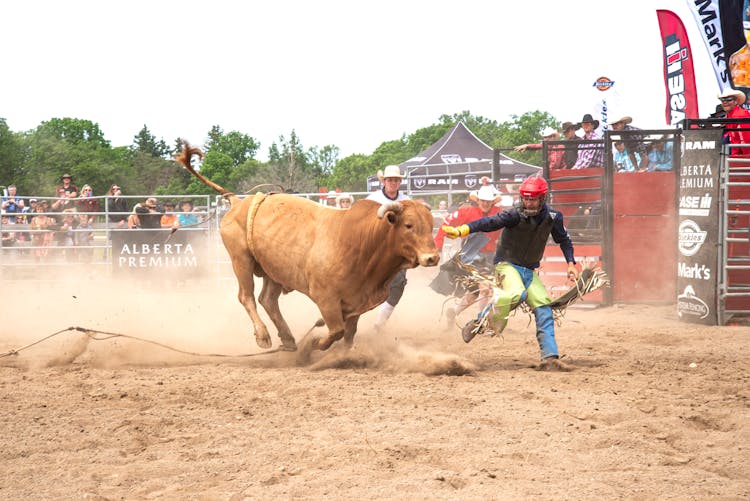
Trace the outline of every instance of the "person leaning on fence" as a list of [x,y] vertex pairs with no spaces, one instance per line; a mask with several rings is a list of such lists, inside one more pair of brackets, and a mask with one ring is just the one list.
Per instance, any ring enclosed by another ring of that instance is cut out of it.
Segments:
[[340,193],[336,198],[336,207],[342,209],[350,209],[353,202],[353,196],[347,193]]
[[[536,271],[544,254],[549,235],[558,244],[567,263],[567,274],[572,281],[578,278],[572,241],[564,225],[562,213],[552,210],[547,204],[549,186],[544,178],[534,176],[526,179],[520,186],[521,204],[492,216],[488,216],[458,227],[444,227],[445,234],[451,238],[464,237],[473,232],[487,232],[502,229],[499,245],[494,259],[496,276],[502,276],[495,292],[495,311],[490,321],[491,327],[500,333],[506,327],[510,310],[524,300],[533,311],[536,323],[536,334],[542,361],[538,368],[542,370],[567,370],[566,366],[560,363],[554,330],[554,321],[548,293]],[[470,322],[462,331],[463,340],[468,343],[473,339],[477,332]]]
[[[549,169],[560,169],[565,168],[564,146],[560,144],[547,145],[547,162]],[[541,132],[542,142],[538,143],[523,144],[514,147],[514,151],[538,150],[543,148],[543,142],[554,141],[560,141],[560,133],[552,127],[547,127]]]
[[580,142],[580,137],[575,133],[580,127],[578,124],[570,122],[564,122],[562,125],[562,131],[563,139],[565,142],[563,160],[565,169],[571,169],[577,161],[578,155],[578,142]]
[[659,171],[669,171],[673,169],[673,141],[666,139],[662,136],[660,136],[653,141],[651,151],[648,155],[648,172]]
[[[78,213],[90,213],[99,212],[99,199],[94,198],[92,186],[84,184],[81,189],[80,195],[76,202],[77,202],[76,206]],[[92,219],[96,216],[89,214]]]
[[[8,194],[2,198],[2,203],[0,204],[0,208],[4,214],[18,214],[22,213],[25,206],[24,199],[17,195],[17,188],[13,183],[7,187]],[[11,224],[15,223],[15,220],[11,223]]]
[[[604,163],[603,145],[598,142],[601,138],[596,131],[600,123],[598,120],[594,120],[591,114],[585,114],[582,119],[578,124],[584,130],[584,135],[578,146],[578,154],[576,163],[571,169],[597,168],[602,167]],[[586,142],[588,141],[598,141],[596,142]]]
[[122,195],[122,191],[120,186],[116,184],[113,184],[108,192],[109,199],[107,205],[109,222],[113,224],[118,228],[123,228],[128,224],[129,214],[129,210],[127,200]]
[[162,228],[179,228],[179,220],[177,215],[175,212],[175,203],[168,201],[163,204],[164,209],[164,213],[161,217],[160,224]]
[[48,248],[52,242],[53,234],[49,229],[55,222],[53,218],[46,214],[48,207],[48,202],[44,201],[35,201],[34,206],[34,215],[31,219],[30,225],[32,246],[34,247],[34,254],[37,261],[40,261],[48,255],[49,250]]
[[184,199],[179,202],[180,211],[178,214],[179,226],[184,227],[196,225],[200,222],[198,216],[193,212],[194,206],[193,202],[188,199]]
[[[621,139],[632,163],[636,171],[642,172],[646,171],[648,166],[648,150],[642,134],[629,134]],[[628,116],[624,116],[610,123],[612,130],[617,132],[624,131],[640,131],[641,129],[630,125],[632,122],[632,118]]]
[[136,204],[130,217],[128,224],[130,228],[155,229],[161,228],[161,220],[162,212],[158,207],[156,198],[148,197],[145,202]]
[[[725,114],[725,118],[730,119],[741,119],[750,118],[750,111],[742,107],[746,100],[746,94],[742,91],[737,89],[727,88],[722,93],[717,96],[720,101]],[[735,123],[725,124],[725,131],[722,140],[723,144],[750,144],[750,123],[741,124]],[[745,147],[743,148],[731,148],[730,155],[745,155],[750,154],[750,148]],[[737,129],[747,129],[745,130],[735,130]]]

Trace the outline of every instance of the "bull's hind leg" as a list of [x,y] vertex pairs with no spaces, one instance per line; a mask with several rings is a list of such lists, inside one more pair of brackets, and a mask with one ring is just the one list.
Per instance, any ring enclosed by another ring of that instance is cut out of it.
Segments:
[[247,253],[242,252],[237,254],[230,253],[233,268],[238,281],[239,287],[238,298],[240,302],[246,310],[252,321],[257,345],[262,348],[270,348],[272,344],[268,330],[258,313],[254,295],[254,278],[253,274],[256,264],[255,260]]
[[282,315],[279,308],[278,299],[282,291],[281,285],[265,276],[262,289],[258,299],[260,303],[264,308],[273,322],[277,329],[279,337],[285,349],[292,351],[297,349],[295,340],[288,325]]

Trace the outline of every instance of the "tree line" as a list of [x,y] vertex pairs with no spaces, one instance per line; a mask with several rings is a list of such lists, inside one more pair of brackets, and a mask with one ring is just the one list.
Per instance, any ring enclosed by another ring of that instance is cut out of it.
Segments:
[[[284,190],[305,193],[318,192],[320,188],[365,191],[367,178],[386,165],[400,163],[411,158],[434,143],[460,121],[489,146],[508,150],[519,144],[540,142],[539,132],[546,126],[558,128],[560,123],[547,112],[531,111],[502,123],[465,112],[440,116],[438,122],[396,139],[385,141],[371,154],[355,154],[339,159],[339,148],[334,145],[305,147],[293,129],[287,137],[282,135],[268,147],[268,161],[262,162],[255,158],[261,146],[251,135],[237,131],[226,132],[218,125],[212,127],[202,148],[205,154],[200,170],[208,178],[235,193],[245,193],[260,185],[275,185]],[[112,147],[97,123],[88,120],[73,118],[53,118],[26,132],[11,132],[5,118],[0,118],[0,185],[16,184],[20,195],[52,196],[64,173],[70,173],[78,185],[86,183],[94,187],[94,195],[104,195],[112,184],[121,185],[125,194],[159,195],[174,194],[213,194],[212,190],[194,178],[173,160],[174,154],[182,148],[182,138],[176,138],[170,145],[154,136],[146,125],[134,136],[132,145]],[[538,151],[516,152],[508,151],[509,155],[528,163],[540,165],[542,154]]]

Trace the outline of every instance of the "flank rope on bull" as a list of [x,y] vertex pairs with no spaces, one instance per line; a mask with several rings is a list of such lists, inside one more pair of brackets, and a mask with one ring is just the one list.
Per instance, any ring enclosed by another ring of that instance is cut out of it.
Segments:
[[252,256],[255,256],[253,243],[252,232],[253,222],[258,209],[260,205],[266,198],[266,194],[257,191],[253,197],[248,212],[246,224],[246,235],[249,251]]
[[199,357],[243,358],[265,355],[289,350],[282,345],[276,348],[262,352],[245,354],[232,354],[202,353],[189,351],[180,349],[155,341],[126,334],[103,331],[77,326],[71,326],[48,335],[21,347],[0,353],[0,359],[12,356],[17,356],[23,351],[66,332],[75,331],[85,334],[90,340],[101,341],[117,338],[125,338],[154,345],[168,350],[187,355]]

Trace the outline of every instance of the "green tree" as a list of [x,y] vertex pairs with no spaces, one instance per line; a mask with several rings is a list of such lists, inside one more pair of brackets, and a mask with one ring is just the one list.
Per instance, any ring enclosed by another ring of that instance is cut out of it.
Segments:
[[10,184],[16,184],[19,189],[19,193],[25,193],[23,191],[31,187],[24,185],[23,156],[22,148],[17,135],[10,130],[5,119],[0,118],[0,184],[6,186]]
[[133,152],[138,152],[158,158],[163,158],[171,156],[172,152],[163,139],[157,140],[153,134],[149,130],[145,124],[139,133],[134,138],[132,148]]
[[228,156],[232,161],[232,166],[236,167],[255,157],[260,145],[255,139],[248,135],[235,131],[224,133],[220,127],[217,125],[212,127],[208,135],[208,141],[206,144],[206,153],[211,152],[218,152]]

